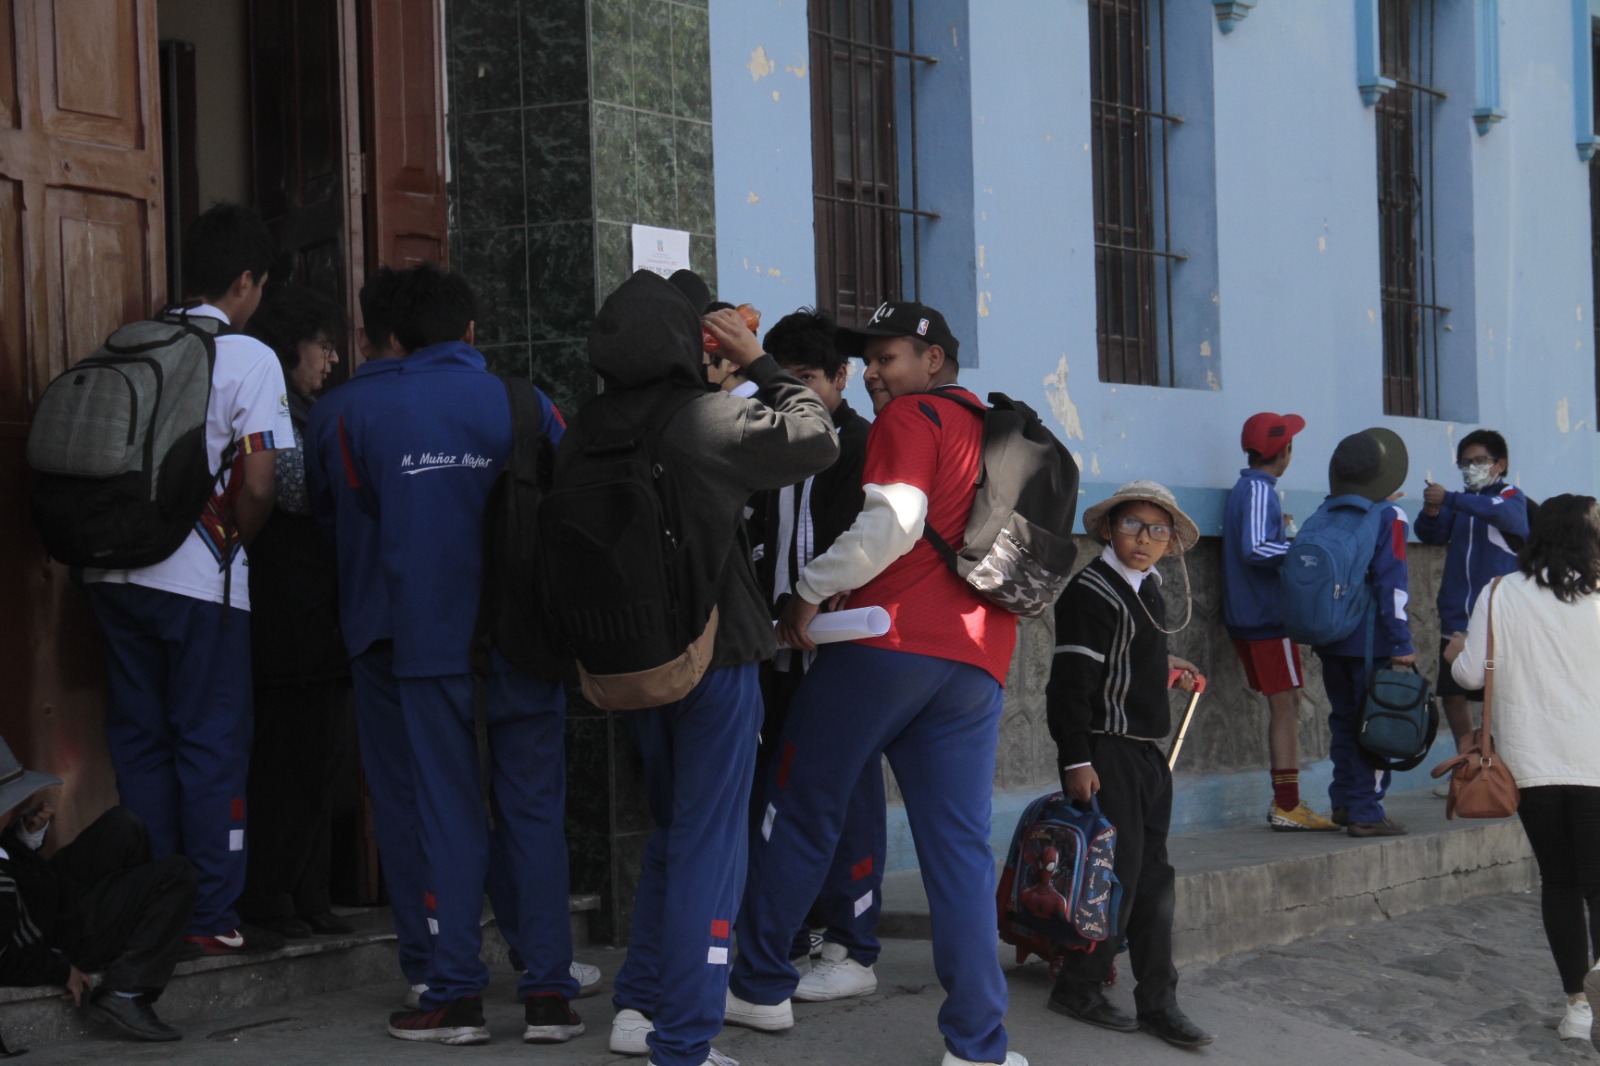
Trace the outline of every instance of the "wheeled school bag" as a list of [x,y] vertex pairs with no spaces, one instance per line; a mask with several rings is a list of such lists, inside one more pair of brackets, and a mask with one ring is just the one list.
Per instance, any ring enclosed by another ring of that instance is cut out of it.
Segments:
[[144,567],[168,558],[183,542],[213,491],[219,472],[209,467],[206,443],[206,419],[216,355],[215,336],[225,325],[217,318],[172,313],[156,320],[130,323],[113,332],[98,350],[55,378],[44,391],[29,431],[26,459],[37,475],[31,501],[33,518],[49,555],[66,565],[121,569]]
[[923,534],[955,574],[982,596],[1015,614],[1036,618],[1052,608],[1070,579],[1076,549],[1071,537],[1076,512],[1079,474],[1076,462],[1029,406],[999,393],[989,393],[987,408],[951,391],[933,393],[978,413],[983,419],[982,455],[975,496],[959,550],[948,543],[925,522]]
[[1034,800],[1020,818],[996,892],[1000,938],[1016,947],[1018,964],[1034,954],[1047,962],[1054,977],[1067,951],[1090,951],[1114,934],[1123,889],[1113,870],[1117,831],[1101,812],[1096,798],[1087,811],[1079,808],[1060,791]]
[[485,507],[483,573],[473,650],[476,670],[487,671],[496,652],[517,669],[544,680],[562,680],[564,663],[552,637],[552,625],[539,551],[538,509],[553,480],[554,448],[542,425],[543,413],[535,387],[529,379],[501,376],[512,415],[513,448],[490,490]]
[[539,509],[538,524],[544,578],[556,634],[576,662],[583,696],[602,710],[636,710],[680,700],[696,685],[709,665],[715,641],[717,580],[738,536],[731,528],[725,543],[701,544],[682,541],[674,470],[661,453],[661,436],[674,415],[705,392],[681,388],[607,391],[585,403],[568,434],[577,434],[576,453],[564,461]]
[[1329,497],[1303,525],[1286,552],[1280,572],[1280,584],[1287,634],[1292,641],[1317,647],[1335,643],[1351,635],[1374,608],[1366,577],[1386,505],[1355,494]]

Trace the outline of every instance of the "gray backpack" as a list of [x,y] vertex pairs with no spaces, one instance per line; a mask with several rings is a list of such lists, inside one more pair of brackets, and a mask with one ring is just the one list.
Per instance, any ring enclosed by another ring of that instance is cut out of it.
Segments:
[[128,569],[159,563],[178,549],[204,508],[219,475],[208,463],[205,427],[216,355],[215,336],[225,324],[208,316],[190,317],[179,312],[153,321],[133,322],[115,331],[99,349],[54,379],[43,393],[28,434],[27,461],[37,474],[32,499],[33,518],[50,556],[70,566]]

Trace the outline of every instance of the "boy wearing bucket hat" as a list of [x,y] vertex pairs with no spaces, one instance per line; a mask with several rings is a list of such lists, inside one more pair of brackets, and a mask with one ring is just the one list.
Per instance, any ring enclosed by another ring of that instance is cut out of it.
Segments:
[[[1177,1047],[1195,1048],[1213,1041],[1177,1007],[1172,942],[1175,874],[1166,851],[1172,804],[1172,777],[1160,745],[1172,728],[1167,679],[1172,668],[1181,671],[1177,687],[1192,691],[1197,671],[1193,665],[1168,654],[1165,608],[1155,564],[1169,551],[1186,552],[1199,540],[1199,531],[1166,488],[1152,481],[1135,481],[1084,512],[1085,532],[1104,546],[1101,555],[1075,576],[1056,604],[1056,648],[1045,702],[1049,726],[1057,747],[1063,791],[1082,804],[1097,796],[1102,811],[1118,832],[1114,869],[1123,889],[1116,935],[1089,952],[1068,952],[1048,1003],[1049,1009],[1116,1032],[1143,1029]],[[1134,976],[1137,1019],[1108,1002],[1103,992],[1122,937],[1127,937]]]
[[[1334,823],[1346,826],[1351,837],[1404,836],[1407,827],[1387,817],[1382,803],[1390,781],[1389,771],[1375,771],[1364,759],[1358,741],[1361,709],[1367,685],[1366,656],[1368,627],[1363,624],[1342,641],[1314,649],[1322,663],[1324,686],[1329,699],[1330,754],[1334,774],[1329,790]],[[1377,610],[1372,662],[1375,669],[1416,663],[1407,613],[1409,575],[1406,554],[1408,519],[1400,506],[1386,506],[1365,577]],[[1374,427],[1346,437],[1337,444],[1329,464],[1330,497],[1356,495],[1381,506],[1397,498],[1408,471],[1408,457],[1404,441],[1390,429]]]
[[[47,861],[40,853],[54,808],[38,793],[63,783],[59,777],[23,769],[5,741],[0,738],[0,986],[63,985],[77,1004],[86,998],[91,1017],[145,1042],[180,1040],[181,1034],[158,1018],[152,1006],[172,977],[182,936],[196,899],[196,881],[189,859],[177,855],[152,860],[149,834],[134,813],[118,806],[105,813]],[[87,974],[101,973],[99,988]]]
[[[939,311],[914,302],[883,304],[864,328],[837,331],[838,350],[865,360],[863,379],[877,415],[867,443],[863,474],[865,505],[853,524],[805,568],[779,620],[780,641],[814,651],[805,629],[824,603],[849,592],[849,607],[884,606],[894,621],[884,637],[825,646],[794,697],[773,772],[767,776],[763,822],[752,842],[749,880],[737,923],[739,954],[729,983],[726,1022],[769,1032],[789,1029],[799,977],[789,957],[792,938],[823,884],[840,839],[850,795],[869,763],[887,755],[912,817],[934,929],[934,966],[947,995],[938,1015],[946,1066],[1027,1065],[1022,1055],[1010,1050],[1003,1022],[1009,996],[995,950],[995,869],[989,841],[994,767],[1004,681],[1015,644],[1017,616],[978,596],[948,568],[922,533],[926,524],[948,540],[959,539],[972,509],[981,454],[982,418],[949,394],[980,403],[957,383],[957,342]],[[861,911],[875,906],[874,862],[862,860],[856,881]]]
[[1269,738],[1270,768],[1273,797],[1267,815],[1268,826],[1277,831],[1335,831],[1339,828],[1329,819],[1312,811],[1300,798],[1298,735],[1300,698],[1303,676],[1298,646],[1287,637],[1278,578],[1289,545],[1284,517],[1275,488],[1293,458],[1293,437],[1305,427],[1305,420],[1298,415],[1261,412],[1246,420],[1240,437],[1248,463],[1226,500],[1223,525],[1224,615],[1227,631],[1241,659],[1249,686],[1267,698],[1270,710]]

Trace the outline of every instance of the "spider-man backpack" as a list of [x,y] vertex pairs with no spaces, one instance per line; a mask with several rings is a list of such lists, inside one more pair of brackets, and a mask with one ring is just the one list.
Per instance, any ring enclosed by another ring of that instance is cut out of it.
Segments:
[[1090,951],[1113,935],[1123,888],[1113,872],[1116,830],[1101,812],[1096,798],[1085,811],[1058,792],[1034,800],[1022,815],[1012,841],[997,892],[999,932],[1002,941],[1016,946],[1019,964],[1033,954],[1048,962],[1052,976],[1058,973],[1067,950]]

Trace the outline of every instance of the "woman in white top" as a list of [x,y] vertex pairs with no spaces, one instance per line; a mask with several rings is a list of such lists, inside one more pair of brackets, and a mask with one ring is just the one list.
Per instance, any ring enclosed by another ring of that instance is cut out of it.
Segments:
[[1492,714],[1496,749],[1520,787],[1519,813],[1540,870],[1543,925],[1569,1002],[1559,1029],[1562,1039],[1592,1039],[1593,1000],[1600,997],[1600,969],[1590,975],[1591,949],[1600,956],[1600,670],[1596,670],[1596,650],[1600,648],[1600,504],[1592,496],[1560,495],[1541,506],[1518,560],[1519,572],[1507,575],[1475,604],[1467,635],[1456,634],[1446,652],[1456,682],[1472,690],[1485,684],[1489,608],[1492,593],[1496,684]]

